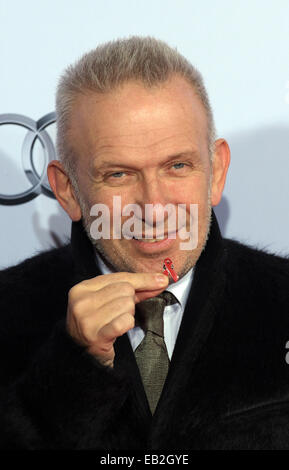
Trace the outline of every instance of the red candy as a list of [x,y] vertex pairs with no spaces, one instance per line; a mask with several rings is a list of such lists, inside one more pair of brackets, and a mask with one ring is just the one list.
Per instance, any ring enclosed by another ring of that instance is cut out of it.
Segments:
[[173,277],[174,282],[177,282],[179,278],[179,277],[175,271],[174,272],[174,267],[171,259],[170,258],[166,258],[163,263],[163,274],[166,274],[167,276],[171,275],[172,279]]

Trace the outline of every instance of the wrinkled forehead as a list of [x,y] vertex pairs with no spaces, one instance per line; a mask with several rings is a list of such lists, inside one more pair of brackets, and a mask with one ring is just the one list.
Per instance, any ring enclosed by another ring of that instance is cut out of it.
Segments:
[[132,152],[142,151],[153,152],[166,151],[166,145],[171,152],[185,150],[177,147],[191,145],[203,152],[207,146],[207,118],[205,109],[200,99],[190,84],[178,77],[164,84],[151,88],[144,87],[142,83],[130,82],[123,85],[117,89],[105,94],[101,94],[90,91],[76,96],[71,112],[69,126],[69,143],[78,155],[91,155],[95,156],[104,152],[118,152],[118,149]]

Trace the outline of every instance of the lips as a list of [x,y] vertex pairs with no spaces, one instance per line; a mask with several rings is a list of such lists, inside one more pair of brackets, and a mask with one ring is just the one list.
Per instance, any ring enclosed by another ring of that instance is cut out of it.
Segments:
[[157,238],[153,239],[139,238],[133,237],[133,239],[139,241],[147,243],[153,243],[158,242],[163,240],[168,237],[164,237],[159,239]]
[[133,236],[133,239],[145,242],[148,242],[161,241],[170,237],[168,236],[174,234],[175,236],[175,237],[172,238],[176,238],[177,231],[173,231],[168,233],[160,235],[159,237],[157,236],[154,238],[146,238],[144,233],[139,235]]
[[169,250],[174,245],[176,241],[175,239],[165,238],[160,240],[156,239],[140,239],[132,238],[130,242],[134,245],[136,249],[144,254],[147,253],[152,253],[163,252]]
[[[141,238],[137,238],[136,236],[132,237],[131,241],[137,249],[144,253],[154,253],[161,252],[165,251],[169,249],[175,244],[176,240],[176,231],[167,233],[162,236],[162,238],[143,238],[143,235],[141,235]],[[175,235],[172,238],[168,238],[171,234]]]

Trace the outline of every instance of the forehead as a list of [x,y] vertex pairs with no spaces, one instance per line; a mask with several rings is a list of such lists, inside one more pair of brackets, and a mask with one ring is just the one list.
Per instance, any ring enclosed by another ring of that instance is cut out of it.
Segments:
[[134,82],[128,82],[110,93],[102,94],[90,92],[77,96],[71,113],[69,137],[71,144],[78,155],[85,153],[86,155],[120,147],[130,147],[131,149],[156,150],[174,145],[188,145],[191,141],[196,147],[207,143],[207,121],[205,109],[196,93],[190,84],[180,77],[175,77],[166,83],[147,89],[142,83]]

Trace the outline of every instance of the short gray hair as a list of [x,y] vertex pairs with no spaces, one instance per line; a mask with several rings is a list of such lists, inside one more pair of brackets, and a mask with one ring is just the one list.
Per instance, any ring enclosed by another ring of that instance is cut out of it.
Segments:
[[172,48],[164,42],[151,37],[132,36],[132,37],[108,42],[100,45],[84,55],[72,65],[66,68],[59,81],[56,96],[56,110],[57,128],[56,145],[59,158],[70,176],[75,180],[76,176],[76,158],[68,141],[67,135],[72,107],[76,97],[80,94],[89,91],[100,93],[107,93],[115,89],[120,85],[131,80],[141,81],[148,88],[165,82],[174,75],[179,75],[190,83],[199,97],[205,109],[207,117],[207,127],[208,149],[211,160],[213,155],[216,134],[213,115],[206,89],[200,72],[184,57],[177,50]]

